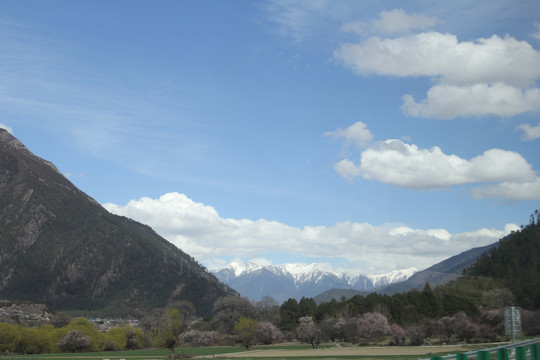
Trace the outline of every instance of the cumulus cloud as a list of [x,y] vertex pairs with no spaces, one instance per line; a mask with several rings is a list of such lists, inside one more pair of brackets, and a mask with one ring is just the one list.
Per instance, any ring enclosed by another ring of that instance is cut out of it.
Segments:
[[345,138],[346,142],[353,144],[360,147],[364,147],[372,140],[373,136],[367,127],[363,122],[359,121],[348,127],[344,129],[338,129],[334,131],[324,133],[324,136],[330,136],[334,138]]
[[342,160],[335,165],[336,171],[342,176],[349,179],[360,176],[366,179],[375,180],[409,189],[434,189],[473,183],[497,182],[526,183],[535,179],[536,175],[531,166],[519,153],[497,149],[491,149],[469,160],[443,153],[441,149],[435,146],[430,149],[421,149],[413,144],[408,144],[398,139],[392,139],[380,142],[375,146],[361,152],[358,165],[348,159]]
[[532,141],[536,139],[540,138],[540,123],[536,126],[532,126],[528,124],[522,124],[517,127],[517,130],[520,130],[524,132],[522,139],[525,141]]
[[490,229],[482,229],[468,233],[452,234],[443,229],[413,229],[401,224],[376,226],[366,223],[342,222],[330,227],[320,226],[293,227],[279,222],[261,219],[257,220],[222,218],[213,207],[195,202],[182,193],[168,193],[157,199],[145,198],[130,201],[125,205],[103,204],[112,213],[125,216],[149,225],[160,234],[184,251],[206,264],[224,264],[226,258],[231,258],[247,260],[254,259],[258,262],[271,263],[273,255],[283,253],[311,258],[316,262],[326,259],[341,259],[355,266],[353,270],[373,274],[385,273],[393,270],[414,267],[422,269],[448,257],[477,246],[486,245],[495,242],[517,226],[511,223],[504,230]]
[[426,99],[418,102],[410,95],[404,95],[402,109],[407,116],[417,117],[447,119],[470,115],[479,116],[489,115],[512,116],[520,113],[540,110],[540,89],[535,88],[525,89],[520,89],[502,83],[490,84],[477,84],[465,86],[447,85],[436,85],[429,89]]
[[12,127],[10,127],[2,123],[0,123],[0,128],[3,129],[7,130],[10,134],[13,134],[13,130]]
[[505,116],[540,110],[540,90],[534,87],[534,81],[540,77],[540,52],[524,41],[519,41],[509,36],[502,38],[496,35],[471,41],[459,41],[455,35],[436,32],[423,33],[389,39],[371,37],[359,43],[344,44],[334,53],[335,57],[360,75],[372,74],[403,77],[428,77],[433,79],[435,84],[428,92],[427,98],[417,103],[411,95],[404,95],[403,110],[407,115],[447,119],[459,116],[480,115],[494,115]]

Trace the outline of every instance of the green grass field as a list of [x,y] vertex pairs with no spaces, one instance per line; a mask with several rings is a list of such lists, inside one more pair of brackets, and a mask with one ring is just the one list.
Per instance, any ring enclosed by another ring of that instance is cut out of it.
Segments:
[[[388,355],[338,355],[338,353],[331,354],[331,346],[327,345],[328,349],[324,350],[324,344],[316,355],[308,353],[312,347],[308,344],[276,344],[278,345],[260,346],[253,346],[250,351],[256,350],[264,351],[265,356],[256,355],[243,357],[240,359],[273,360],[305,360],[315,358],[319,360],[336,359],[360,359],[364,360],[379,359],[394,360],[423,358],[439,355],[445,355],[448,353],[430,353],[423,356],[407,356],[399,354],[399,348],[393,348],[398,354]],[[36,355],[4,356],[0,356],[0,360],[51,360],[55,359],[62,360],[118,360],[122,359],[129,360],[157,360],[165,359],[171,352],[167,349],[149,349],[145,350],[117,351],[108,352],[43,354]],[[241,353],[246,351],[243,347],[237,346],[212,346],[210,347],[183,347],[177,350],[177,354],[181,353],[187,355],[194,357],[202,356],[222,359],[233,358],[232,356],[228,357],[227,354]],[[402,347],[403,351],[409,347]],[[275,354],[271,353],[275,350]]]

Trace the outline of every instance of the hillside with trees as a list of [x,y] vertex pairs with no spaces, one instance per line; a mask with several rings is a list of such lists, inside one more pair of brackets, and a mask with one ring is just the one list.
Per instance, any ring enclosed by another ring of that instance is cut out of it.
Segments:
[[194,303],[199,314],[210,314],[214,302],[217,298],[237,293],[220,282],[208,271],[191,257],[157,234],[149,227],[129,219],[111,214],[98,203],[76,187],[56,169],[53,164],[34,155],[21,143],[4,129],[0,130],[0,299],[27,301],[46,304],[50,309],[78,311],[85,314],[94,314],[123,316],[166,305],[176,300],[186,300]]
[[491,278],[499,281],[501,285],[509,289],[515,297],[517,305],[529,309],[540,310],[540,213],[538,209],[530,217],[529,224],[521,227],[521,231],[515,232],[499,241],[498,246],[493,248],[482,256],[479,260],[464,272],[465,276],[476,278]]

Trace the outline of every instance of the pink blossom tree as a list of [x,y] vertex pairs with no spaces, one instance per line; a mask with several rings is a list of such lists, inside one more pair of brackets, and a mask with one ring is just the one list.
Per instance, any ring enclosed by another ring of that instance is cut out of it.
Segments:
[[406,336],[406,332],[405,331],[402,327],[397,324],[392,324],[389,329],[389,334],[392,338],[393,344],[396,345],[404,345]]
[[320,330],[318,326],[314,323],[312,317],[308,316],[299,318],[299,325],[297,329],[297,336],[298,340],[303,341],[301,342],[311,343],[313,348],[318,348],[320,341]]
[[281,340],[284,338],[283,333],[274,325],[270,322],[259,322],[257,325],[256,340],[261,343],[267,345],[272,344]]
[[359,331],[360,337],[364,339],[368,342],[377,341],[389,333],[390,329],[387,318],[383,315],[379,313],[375,312],[365,313],[361,316],[360,321],[360,326]]

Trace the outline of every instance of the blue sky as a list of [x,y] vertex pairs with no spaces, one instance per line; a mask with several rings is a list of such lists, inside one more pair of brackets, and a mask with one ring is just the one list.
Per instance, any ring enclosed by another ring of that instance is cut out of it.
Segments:
[[25,1],[0,1],[0,126],[8,129],[34,153],[52,162],[76,185],[111,211],[141,220],[210,268],[218,268],[233,260],[250,260],[262,264],[293,262],[321,262],[338,271],[347,270],[374,274],[410,267],[423,268],[472,247],[489,244],[523,223],[540,204],[540,3],[536,1],[373,2],[363,1]]

